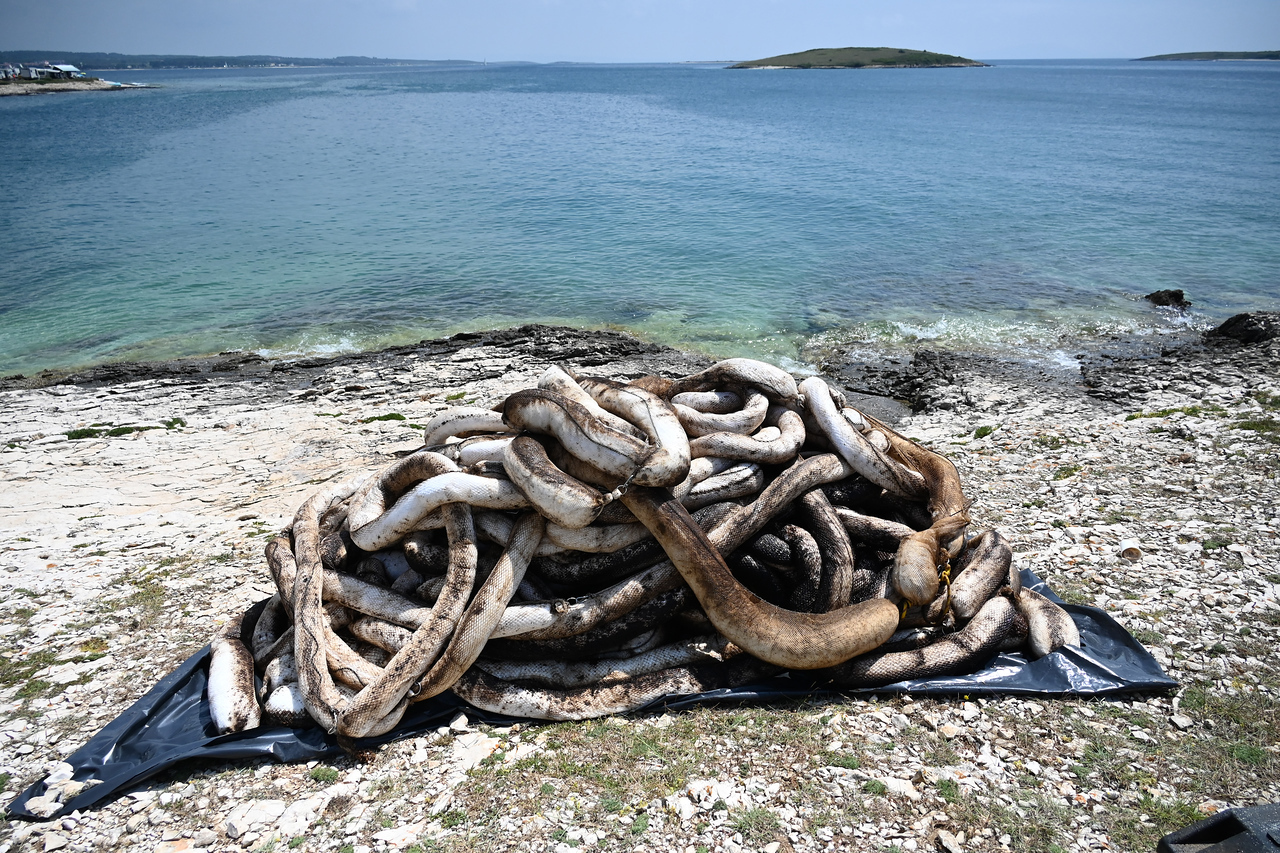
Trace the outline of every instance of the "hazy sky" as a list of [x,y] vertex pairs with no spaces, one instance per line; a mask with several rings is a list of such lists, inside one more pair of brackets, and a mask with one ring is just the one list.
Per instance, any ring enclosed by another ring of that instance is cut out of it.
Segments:
[[0,0],[0,48],[136,53],[261,54],[320,57],[363,55],[395,58],[618,62],[747,59],[817,47],[882,46],[918,48],[982,59],[1128,57],[1197,50],[1280,50],[1280,0],[809,0],[351,0]]

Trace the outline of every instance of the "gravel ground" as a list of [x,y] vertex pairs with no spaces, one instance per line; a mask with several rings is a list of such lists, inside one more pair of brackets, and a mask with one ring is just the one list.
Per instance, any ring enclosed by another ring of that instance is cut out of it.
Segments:
[[[0,851],[530,850],[773,851],[802,850],[1151,850],[1161,835],[1223,808],[1280,800],[1280,702],[1277,698],[1280,573],[1280,340],[1251,345],[1193,345],[1153,357],[1097,359],[1079,373],[1029,377],[1025,367],[927,352],[865,383],[834,362],[828,368],[851,388],[894,392],[917,408],[898,427],[957,462],[979,526],[996,526],[1013,541],[1019,566],[1035,570],[1069,601],[1102,607],[1144,643],[1181,686],[1176,692],[1115,700],[918,698],[890,695],[636,714],[583,723],[493,728],[460,717],[435,733],[385,746],[368,760],[296,765],[189,762],[97,810],[43,823],[9,822],[0,829]],[[456,393],[483,405],[524,386],[550,361],[626,377],[649,371],[686,374],[706,361],[606,333],[526,329],[486,336],[468,336],[362,357],[280,364],[234,354],[201,362],[95,370],[54,386],[55,376],[0,381],[0,476],[5,484],[0,522],[0,796],[6,802],[48,773],[205,641],[227,615],[272,592],[261,549],[317,482],[379,466],[395,451],[415,447],[419,425]],[[1120,559],[1118,544],[1137,538],[1141,559]]]

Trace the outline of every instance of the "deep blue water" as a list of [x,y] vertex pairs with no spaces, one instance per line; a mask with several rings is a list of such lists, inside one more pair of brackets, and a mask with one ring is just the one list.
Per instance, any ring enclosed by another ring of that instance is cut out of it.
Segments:
[[[931,338],[950,346],[1007,348],[1048,357],[1077,338],[1208,325],[1241,310],[1277,307],[1280,298],[1280,63],[1139,63],[1120,61],[1019,61],[984,69],[829,71],[731,71],[704,65],[225,70],[108,73],[108,78],[157,84],[157,89],[0,98],[0,374],[126,358],[160,358],[246,348],[275,354],[371,348],[459,331],[537,321],[627,328],[652,339],[710,351],[802,360],[814,345],[837,342],[882,349]],[[1160,288],[1184,288],[1196,306],[1188,319],[1151,308],[1138,297]]]

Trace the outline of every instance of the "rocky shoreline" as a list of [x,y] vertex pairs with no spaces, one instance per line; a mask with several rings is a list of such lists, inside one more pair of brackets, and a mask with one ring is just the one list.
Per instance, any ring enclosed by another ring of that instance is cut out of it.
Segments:
[[94,80],[72,80],[45,82],[8,81],[0,84],[0,96],[10,96],[31,95],[56,92],[121,90],[139,88],[152,88],[154,87],[135,84],[124,84],[96,79]]
[[[184,766],[96,811],[42,824],[12,821],[0,828],[0,850],[386,850],[824,850],[1149,850],[1160,835],[1220,808],[1280,800],[1280,509],[1280,341],[1210,337],[1145,355],[1091,358],[1074,377],[961,354],[923,351],[897,364],[852,364],[833,357],[823,368],[849,390],[888,395],[864,403],[958,464],[979,526],[996,526],[1013,541],[1020,566],[1035,570],[1069,601],[1102,607],[1141,640],[1182,686],[1176,693],[1104,701],[880,697],[642,714],[589,723],[493,729],[460,719],[433,735],[389,744],[370,761],[291,765],[254,762]],[[485,406],[532,382],[549,362],[618,377],[691,373],[709,360],[612,333],[526,326],[353,356],[272,362],[247,354],[0,380],[4,548],[0,555],[0,796],[5,803],[39,779],[203,644],[227,615],[270,593],[261,547],[319,482],[379,467],[394,453],[412,449],[432,412],[459,399]],[[1134,563],[1116,555],[1119,541],[1137,538],[1144,555]]]

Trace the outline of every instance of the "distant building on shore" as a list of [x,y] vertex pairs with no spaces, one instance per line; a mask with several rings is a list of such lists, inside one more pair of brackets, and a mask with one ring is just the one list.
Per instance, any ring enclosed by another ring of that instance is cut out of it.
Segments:
[[47,61],[41,64],[31,65],[21,65],[16,69],[6,64],[5,71],[14,71],[14,73],[6,75],[6,79],[17,78],[31,80],[54,79],[79,79],[87,76],[74,65],[66,64],[52,64]]

